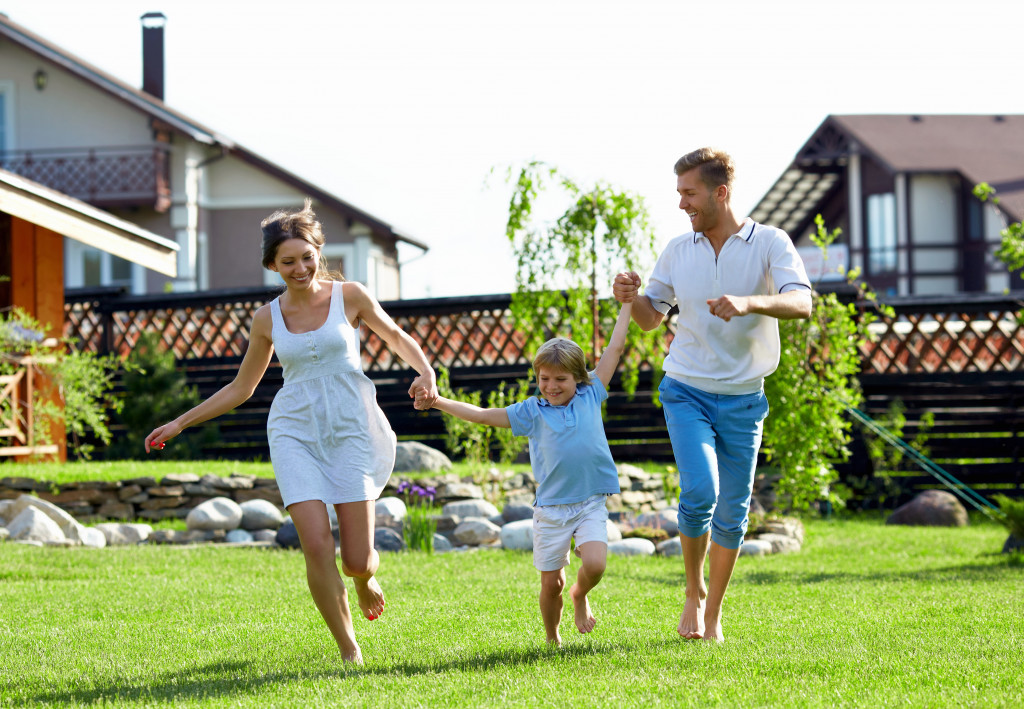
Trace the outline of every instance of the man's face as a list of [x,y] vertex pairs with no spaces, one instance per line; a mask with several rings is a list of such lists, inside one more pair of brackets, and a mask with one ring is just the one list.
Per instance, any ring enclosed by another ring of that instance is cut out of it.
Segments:
[[699,168],[695,168],[677,176],[677,190],[680,196],[679,208],[687,213],[691,221],[691,226],[694,232],[704,232],[715,227],[719,219],[719,206],[715,199],[715,193],[706,185],[701,177]]

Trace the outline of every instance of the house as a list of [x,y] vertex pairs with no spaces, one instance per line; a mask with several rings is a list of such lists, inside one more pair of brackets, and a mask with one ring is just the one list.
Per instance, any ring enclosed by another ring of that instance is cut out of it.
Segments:
[[142,89],[133,87],[0,15],[0,167],[88,203],[177,244],[177,275],[173,278],[137,262],[73,239],[66,240],[64,270],[67,287],[121,285],[136,294],[261,286],[280,282],[276,274],[261,268],[259,221],[275,209],[300,207],[305,196],[311,196],[328,238],[324,251],[331,267],[340,269],[347,278],[363,282],[381,301],[402,297],[397,244],[403,241],[425,251],[428,246],[396,231],[389,224],[271,162],[163,103],[165,15],[149,12],[142,17],[143,74]]
[[[830,115],[823,121],[751,213],[753,219],[785,229],[812,261],[816,251],[808,237],[815,230],[814,217],[821,213],[828,229],[843,229],[836,251],[846,266],[860,268],[866,281],[882,295],[946,295],[975,292],[1001,293],[1021,284],[995,256],[1003,227],[1024,217],[1024,115]],[[973,187],[985,181],[997,189],[998,205],[982,202],[971,194]]]
[[[16,307],[26,311],[47,330],[40,333],[14,333],[19,337],[28,335],[57,340],[64,333],[64,266],[65,244],[80,244],[103,254],[116,255],[128,263],[168,277],[176,275],[178,245],[97,208],[4,170],[0,170],[0,276],[0,312]],[[4,356],[8,366],[0,381],[0,456],[56,455],[63,462],[66,453],[62,435],[58,435],[56,444],[38,445],[32,439],[33,391],[45,385],[31,358],[7,347]],[[12,334],[5,330],[2,334],[5,338]]]

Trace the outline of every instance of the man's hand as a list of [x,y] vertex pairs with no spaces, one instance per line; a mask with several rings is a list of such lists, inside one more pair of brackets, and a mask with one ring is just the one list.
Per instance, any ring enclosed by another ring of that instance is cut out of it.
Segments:
[[620,273],[616,275],[613,283],[613,295],[620,303],[631,303],[638,296],[641,283],[639,275],[635,272],[631,272],[625,273]]
[[751,312],[749,298],[740,296],[724,295],[715,299],[708,299],[706,302],[709,307],[709,312],[714,316],[722,319],[727,322],[732,318],[745,316]]

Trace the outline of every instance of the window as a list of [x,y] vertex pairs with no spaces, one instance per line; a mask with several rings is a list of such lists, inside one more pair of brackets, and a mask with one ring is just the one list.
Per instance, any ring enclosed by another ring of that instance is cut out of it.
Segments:
[[897,270],[898,261],[897,246],[895,196],[892,192],[867,196],[868,266],[870,275],[893,272]]
[[123,286],[133,293],[133,264],[129,261],[70,239],[65,238],[65,286],[71,288],[106,286]]

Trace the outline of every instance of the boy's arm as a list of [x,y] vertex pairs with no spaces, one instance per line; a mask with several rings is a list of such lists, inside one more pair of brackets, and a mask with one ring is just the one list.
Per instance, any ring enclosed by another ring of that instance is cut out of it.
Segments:
[[[451,400],[444,397],[438,396],[432,407],[470,422],[497,427],[510,428],[511,426],[506,410],[502,408],[483,408],[470,404]],[[426,391],[422,389],[417,392],[417,408],[420,408],[421,396],[425,397]]]
[[595,368],[594,373],[600,380],[606,389],[618,366],[624,347],[631,316],[632,302],[622,304],[611,336]]

